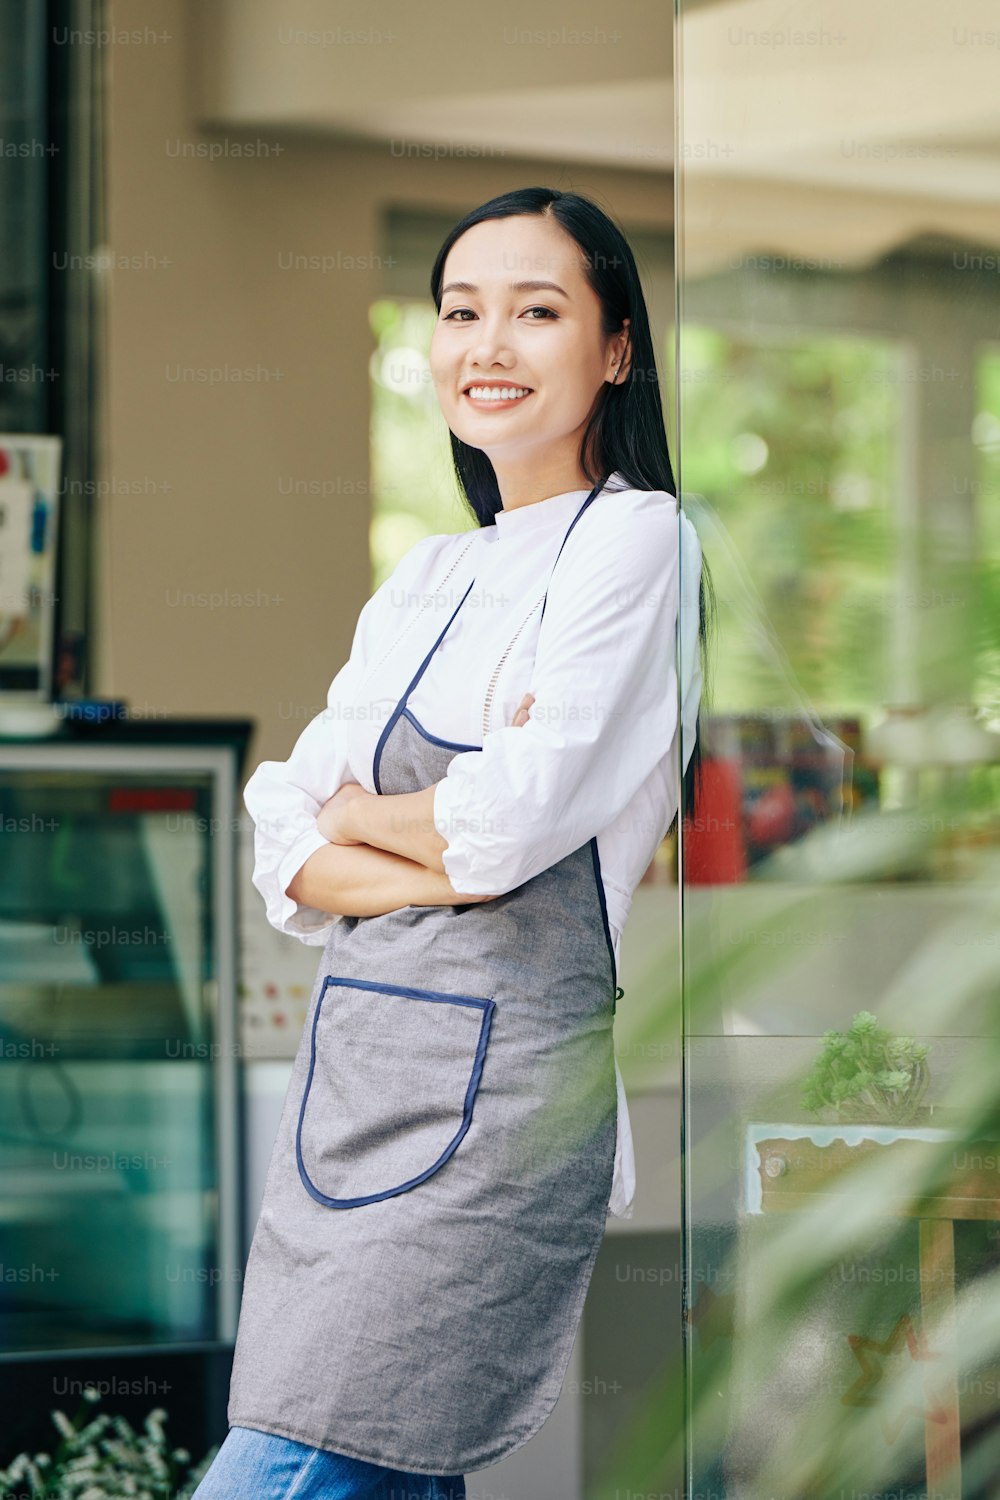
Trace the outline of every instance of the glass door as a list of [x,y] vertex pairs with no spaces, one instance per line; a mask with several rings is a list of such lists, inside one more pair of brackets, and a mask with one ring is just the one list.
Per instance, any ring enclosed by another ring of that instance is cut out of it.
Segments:
[[682,496],[711,568],[717,603],[710,690],[703,701],[701,793],[682,823],[687,1494],[717,1497],[993,1496],[998,1458],[1000,1207],[1000,427],[999,258],[997,54],[982,6],[853,4],[809,16],[766,4],[715,5],[679,0],[676,14],[678,315],[677,412]]

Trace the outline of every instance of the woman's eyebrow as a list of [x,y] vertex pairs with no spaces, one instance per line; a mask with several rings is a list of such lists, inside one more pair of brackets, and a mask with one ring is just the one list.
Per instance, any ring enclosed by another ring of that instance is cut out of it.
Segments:
[[[516,292],[550,290],[558,293],[569,300],[569,295],[563,288],[552,282],[539,280],[528,280],[509,283],[509,289]],[[461,281],[454,281],[447,284],[442,290],[442,296],[446,293],[452,291],[475,293],[479,291],[479,287],[472,283]]]

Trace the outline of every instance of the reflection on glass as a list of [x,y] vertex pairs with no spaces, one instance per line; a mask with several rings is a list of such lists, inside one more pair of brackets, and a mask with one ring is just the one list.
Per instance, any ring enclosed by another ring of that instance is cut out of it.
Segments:
[[718,607],[712,698],[703,715],[702,799],[682,827],[688,1493],[705,1497],[992,1496],[1000,1457],[1000,1326],[991,1314],[1000,1288],[1000,768],[1000,357],[996,317],[1000,206],[989,186],[999,152],[995,50],[985,7],[842,7],[824,18],[678,0],[678,427],[682,494],[712,571]]

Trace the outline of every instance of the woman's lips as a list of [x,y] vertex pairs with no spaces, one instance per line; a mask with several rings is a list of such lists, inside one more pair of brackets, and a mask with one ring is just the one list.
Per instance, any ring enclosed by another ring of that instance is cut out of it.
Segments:
[[463,397],[478,410],[502,410],[517,407],[530,397],[533,391],[529,390],[526,395],[516,397],[482,398],[473,397],[468,391],[463,392]]

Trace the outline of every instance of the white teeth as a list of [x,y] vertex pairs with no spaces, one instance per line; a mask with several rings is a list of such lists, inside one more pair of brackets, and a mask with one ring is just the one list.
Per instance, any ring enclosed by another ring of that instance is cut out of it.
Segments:
[[516,399],[530,393],[529,388],[487,387],[471,387],[467,393],[474,399],[499,401]]

